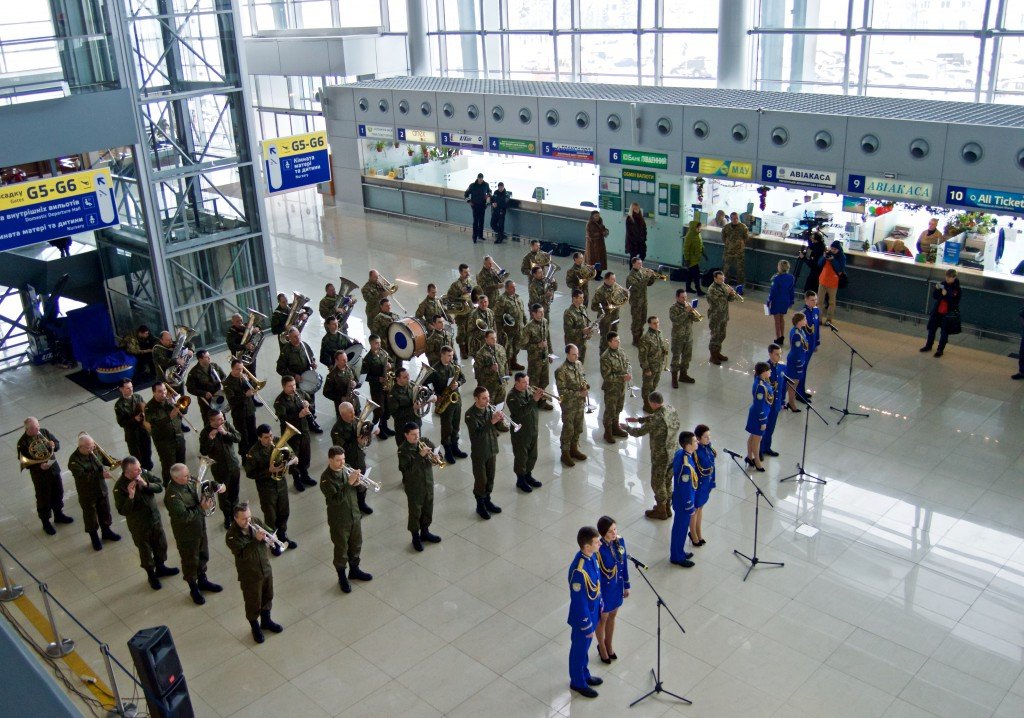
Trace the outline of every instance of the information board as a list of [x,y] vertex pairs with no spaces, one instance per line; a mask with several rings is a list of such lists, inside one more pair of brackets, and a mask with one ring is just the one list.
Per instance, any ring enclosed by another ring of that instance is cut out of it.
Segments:
[[33,244],[119,224],[111,176],[108,169],[104,168],[63,175],[52,178],[28,181],[0,187],[0,251]]
[[957,186],[948,186],[944,203],[964,207],[1018,214],[1024,211],[1024,194],[1013,192]]
[[326,131],[316,132],[262,141],[262,150],[268,186],[271,193],[285,191],[330,181],[331,174]]
[[748,162],[717,158],[694,156],[686,156],[684,171],[688,174],[695,174],[706,177],[721,177],[740,180],[753,180],[753,164]]

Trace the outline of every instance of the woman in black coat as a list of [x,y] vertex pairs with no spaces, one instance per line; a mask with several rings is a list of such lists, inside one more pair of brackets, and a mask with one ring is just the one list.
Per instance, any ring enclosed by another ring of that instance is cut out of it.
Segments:
[[633,203],[625,220],[625,250],[628,258],[639,257],[644,261],[647,253],[647,228],[643,213],[638,203]]
[[823,235],[817,230],[812,231],[807,239],[808,246],[799,253],[809,271],[804,287],[804,292],[813,291],[817,292],[818,288],[818,280],[821,269],[821,259],[824,255],[826,249]]
[[941,357],[948,340],[950,316],[956,314],[958,319],[958,310],[961,297],[961,288],[955,269],[947,269],[943,282],[936,285],[932,293],[934,302],[927,326],[928,333],[926,343],[919,351],[926,352],[931,350],[937,330],[939,333],[939,343],[934,354],[935,357]]

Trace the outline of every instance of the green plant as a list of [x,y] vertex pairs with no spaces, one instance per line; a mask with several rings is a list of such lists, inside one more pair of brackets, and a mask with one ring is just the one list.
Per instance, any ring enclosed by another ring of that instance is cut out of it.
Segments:
[[986,235],[995,229],[997,222],[996,218],[983,212],[960,212],[951,216],[944,229],[945,237],[952,237],[964,232],[975,233],[981,235]]

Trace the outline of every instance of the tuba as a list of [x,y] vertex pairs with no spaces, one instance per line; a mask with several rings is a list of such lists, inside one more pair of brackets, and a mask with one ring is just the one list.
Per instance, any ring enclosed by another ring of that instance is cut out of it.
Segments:
[[[275,444],[270,457],[270,464],[269,468],[277,468],[282,465],[287,466],[298,461],[298,457],[295,456],[293,450],[288,445],[288,441],[295,436],[301,434],[299,430],[289,423],[285,421],[285,430],[280,438]],[[270,476],[276,480],[282,480],[283,473]]]
[[[167,383],[176,386],[181,385],[185,378],[189,364],[195,353],[186,346],[196,335],[195,331],[189,327],[184,325],[175,326],[177,337],[171,355],[172,365],[165,370],[164,379]],[[179,364],[179,360],[183,361]]]
[[431,409],[429,403],[433,395],[432,389],[426,385],[426,380],[430,375],[434,373],[432,368],[424,364],[420,366],[420,371],[416,379],[411,388],[411,392],[414,403],[418,403],[422,405],[416,410],[417,415],[421,417],[427,415]]
[[439,303],[446,313],[454,317],[463,316],[470,313],[474,308],[472,303],[468,297],[464,295],[462,298],[455,298],[447,296],[439,298]]
[[357,419],[356,429],[357,441],[364,446],[368,444],[373,432],[372,414],[381,407],[371,399],[367,399]]
[[455,371],[452,377],[435,404],[434,413],[440,415],[459,402],[460,398],[459,391],[460,386],[461,368],[456,364],[454,367]]
[[[249,316],[246,324],[246,328],[241,339],[241,347],[235,356],[247,366],[251,366],[255,361],[265,336],[265,334],[259,326],[267,317],[254,309],[249,309]],[[253,343],[253,347],[250,351],[247,347],[249,343]]]
[[334,310],[340,324],[346,324],[351,313],[358,301],[358,299],[351,294],[358,288],[357,284],[341,276],[338,291],[338,298]]
[[[203,501],[210,499],[214,499],[220,487],[219,483],[212,479],[208,480],[204,478],[209,468],[215,461],[203,455],[199,455],[200,466],[197,476],[193,479],[196,483],[196,491],[200,496],[200,500]],[[216,511],[216,500],[210,508],[203,511],[204,516],[209,517],[213,515]]]
[[20,471],[31,466],[43,464],[53,460],[55,452],[50,449],[47,438],[41,433],[33,437],[28,447],[28,456],[19,455]]
[[281,344],[287,343],[287,336],[291,327],[294,326],[301,332],[309,318],[311,314],[311,310],[306,306],[310,299],[299,292],[293,292],[293,299],[289,313],[281,333],[278,337]]

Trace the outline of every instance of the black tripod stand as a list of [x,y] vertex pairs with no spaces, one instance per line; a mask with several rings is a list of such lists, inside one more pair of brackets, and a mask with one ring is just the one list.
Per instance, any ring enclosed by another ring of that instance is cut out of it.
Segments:
[[809,417],[812,412],[827,426],[829,424],[825,418],[815,409],[811,406],[806,397],[801,394],[796,388],[796,382],[787,378],[787,382],[793,387],[796,395],[802,399],[805,405],[805,423],[801,459],[797,466],[798,471],[794,474],[781,479],[780,483],[792,480],[800,482],[807,481],[823,485],[827,482],[821,478],[807,472],[804,469],[806,457],[808,433],[809,433]]
[[632,707],[652,695],[664,693],[692,706],[692,701],[665,689],[661,677],[661,642],[662,608],[664,608],[682,633],[686,633],[684,629],[646,575],[647,566],[632,556],[628,556],[629,560],[633,563],[638,570],[637,572],[652,591],[656,597],[658,610],[656,640],[657,659],[656,666],[651,672],[654,680],[654,688],[631,703],[628,707]]
[[754,537],[752,555],[749,556],[735,549],[733,553],[750,563],[743,580],[745,582],[753,569],[759,565],[774,567],[780,567],[785,566],[783,562],[762,561],[757,555],[759,520],[759,505],[762,497],[771,509],[774,506],[739,461],[740,455],[728,449],[724,449],[755,488],[756,495],[755,500],[755,512]]
[[848,347],[850,351],[848,373],[848,380],[845,405],[842,409],[833,406],[829,409],[839,412],[842,416],[838,421],[838,425],[842,423],[843,419],[850,415],[868,418],[869,414],[853,412],[848,409],[849,405],[852,380],[852,376],[854,356],[860,357],[869,368],[874,366],[869,362],[848,342],[841,336],[839,330],[830,322],[826,322],[826,326]]

